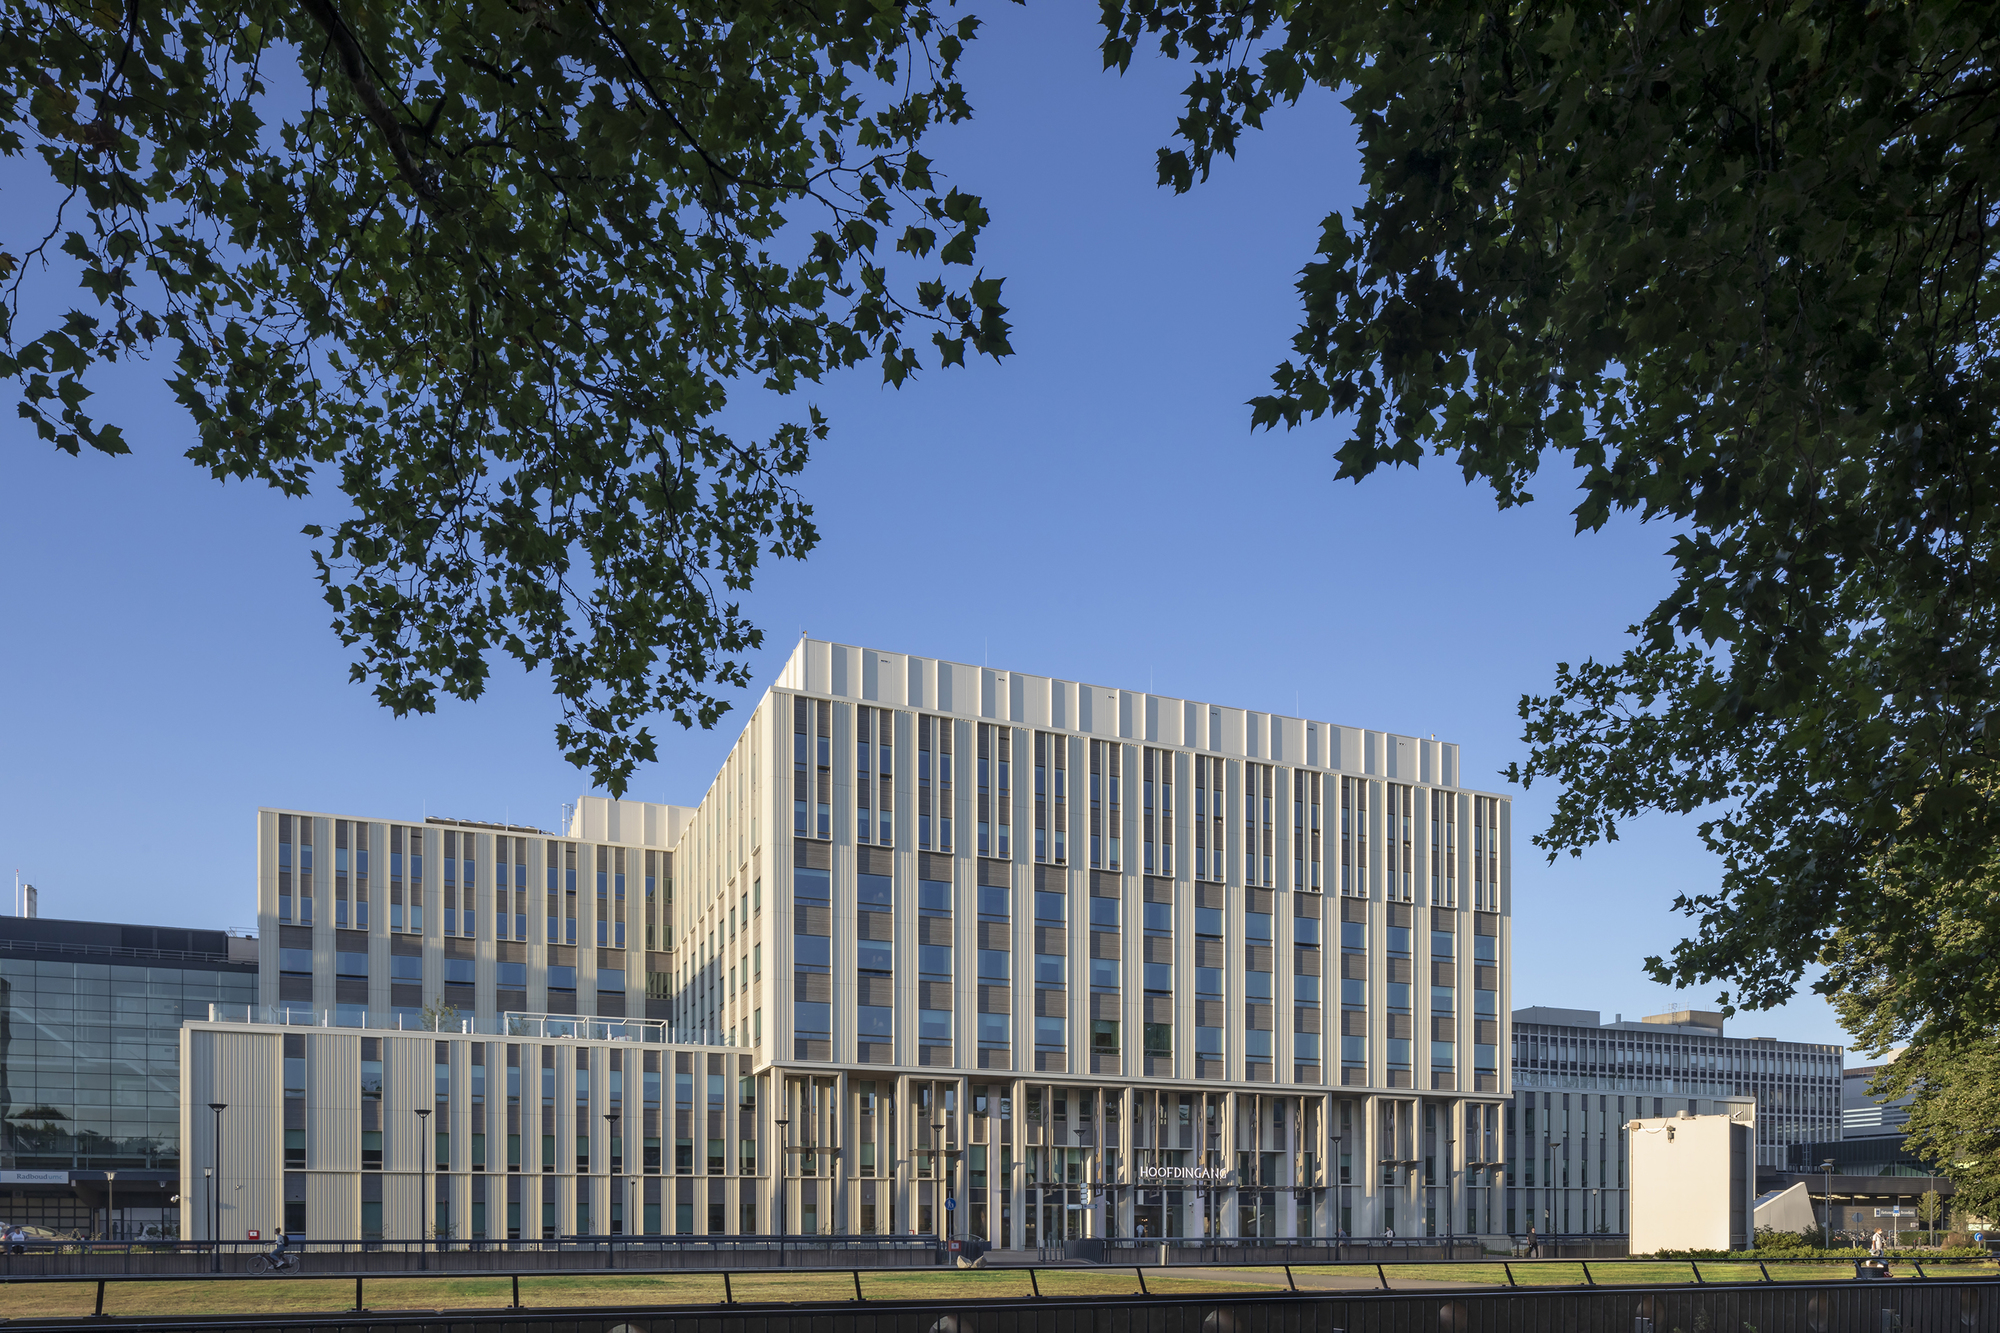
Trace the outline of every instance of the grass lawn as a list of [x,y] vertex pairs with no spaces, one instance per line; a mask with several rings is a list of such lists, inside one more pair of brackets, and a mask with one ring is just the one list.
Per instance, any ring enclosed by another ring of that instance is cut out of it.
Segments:
[[[336,1312],[353,1308],[354,1279],[303,1277],[244,1281],[171,1281],[109,1284],[104,1312],[111,1316],[205,1316]],[[519,1290],[525,1307],[547,1307],[721,1304],[725,1294],[721,1275],[699,1272],[664,1276],[629,1275],[522,1277]],[[953,1299],[1003,1299],[1033,1295],[1027,1273],[1019,1269],[863,1272],[862,1292],[868,1300]],[[467,1276],[369,1279],[364,1294],[370,1310],[493,1309],[508,1306],[512,1294],[508,1278]],[[738,1303],[852,1300],[854,1281],[849,1274],[762,1272],[730,1275],[730,1291]],[[94,1281],[0,1286],[0,1318],[90,1316],[95,1305]],[[1136,1296],[1139,1284],[1131,1270],[1038,1269],[1035,1276],[1044,1297]],[[1155,1293],[1264,1290],[1260,1285],[1148,1274],[1145,1285]]]
[[[354,1279],[305,1277],[236,1281],[112,1282],[107,1288],[107,1316],[210,1316],[337,1312],[352,1308]],[[726,1296],[720,1273],[694,1272],[657,1276],[609,1272],[600,1276],[522,1277],[521,1300],[528,1308],[721,1304]],[[986,1270],[885,1270],[861,1274],[862,1293],[869,1300],[963,1300],[1025,1298],[1033,1294],[1027,1270],[999,1268]],[[371,1311],[499,1309],[510,1304],[509,1279],[469,1275],[368,1279],[364,1295]],[[1153,1294],[1268,1293],[1285,1290],[1281,1266],[1147,1269],[1144,1287]],[[855,1281],[849,1274],[770,1271],[731,1274],[728,1293],[741,1303],[851,1300]],[[87,1317],[94,1311],[94,1281],[0,1286],[0,1318]],[[1138,1277],[1130,1268],[1037,1268],[1034,1278],[1043,1297],[1114,1297],[1139,1294]],[[1381,1265],[1393,1288],[1405,1291],[1430,1284],[1504,1287],[1508,1276],[1499,1262]],[[1590,1275],[1603,1285],[1688,1283],[1693,1273],[1688,1262],[1594,1260]],[[1293,1267],[1294,1278],[1302,1290],[1365,1290],[1378,1285],[1374,1264]],[[1512,1264],[1514,1284],[1524,1287],[1582,1286],[1586,1280],[1580,1262],[1550,1261]],[[1777,1282],[1852,1279],[1852,1262],[1833,1261],[1772,1265],[1771,1275]],[[1755,1262],[1702,1261],[1701,1277],[1710,1282],[1762,1281],[1763,1275]],[[1927,1270],[1937,1279],[1968,1272],[1990,1277],[2000,1265],[1984,1262],[1934,1265]],[[1898,1278],[1916,1276],[1913,1265],[1896,1261],[1891,1268]]]

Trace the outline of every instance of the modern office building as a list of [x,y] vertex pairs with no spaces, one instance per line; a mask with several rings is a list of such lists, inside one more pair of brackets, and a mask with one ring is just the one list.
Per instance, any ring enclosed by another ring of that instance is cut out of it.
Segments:
[[1598,1011],[1531,1006],[1513,1012],[1512,1061],[1514,1096],[1506,1117],[1508,1231],[1567,1234],[1629,1231],[1628,1145],[1624,1127],[1633,1119],[1722,1114],[1753,1124],[1757,1163],[1781,1168],[1788,1146],[1837,1133],[1841,1046],[1724,1036],[1721,1014],[1688,1010],[1604,1024]]
[[[694,807],[583,798],[562,829],[273,809],[259,813],[259,906],[265,970],[258,1007],[189,1034],[191,1060],[232,1108],[251,1096],[266,1127],[223,1136],[225,1176],[269,1180],[263,1215],[302,1201],[312,1235],[366,1230],[376,1200],[388,1234],[412,1235],[422,1186],[386,1178],[434,1160],[397,1144],[442,1097],[454,1121],[432,1189],[461,1229],[503,1225],[479,1178],[503,1175],[528,1227],[957,1232],[1016,1247],[1081,1235],[1496,1233],[1509,921],[1509,799],[1461,787],[1457,746],[1435,741],[805,639],[758,705],[713,783]],[[502,1070],[526,1071],[516,1104],[479,1088]],[[637,1179],[635,1203],[610,1203],[613,1166]]]
[[180,1026],[185,1018],[207,1018],[214,1002],[241,1008],[256,996],[256,942],[217,931],[21,917],[0,917],[0,1220],[53,1231],[124,1239],[175,1233],[180,1173]]
[[1910,1106],[1916,1094],[1912,1091],[1893,1098],[1881,1098],[1869,1092],[1869,1084],[1901,1054],[1901,1048],[1888,1052],[1882,1063],[1850,1067],[1842,1071],[1840,1086],[1840,1131],[1836,1138],[1845,1139],[1890,1138],[1900,1140],[1906,1132]]

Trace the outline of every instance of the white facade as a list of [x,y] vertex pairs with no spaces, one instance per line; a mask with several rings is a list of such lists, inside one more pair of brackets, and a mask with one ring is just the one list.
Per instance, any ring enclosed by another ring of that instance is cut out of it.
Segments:
[[[786,1216],[831,1230],[956,1228],[1016,1246],[1073,1234],[1495,1232],[1510,921],[1509,799],[1459,788],[1457,747],[1448,743],[805,639],[759,704],[710,788],[693,808],[585,797],[562,832],[443,821],[410,822],[275,810],[260,812],[264,1013],[298,1023],[414,1028],[446,1008],[478,1034],[504,1034],[504,1012],[624,1019],[636,1039],[705,1043],[747,1056],[790,1122],[791,1143],[853,1145],[847,1154],[793,1153],[817,1173],[787,1186]],[[1150,1171],[1199,1165],[1227,1171],[1221,1191],[1146,1189]],[[935,1165],[928,1122],[957,1119],[986,1108],[992,1138],[950,1140]],[[947,1224],[938,1191],[965,1204]]]
[[1754,1126],[1747,1115],[1685,1115],[1677,1117],[1634,1119],[1629,1125],[1632,1162],[1632,1220],[1629,1249],[1636,1256],[1670,1250],[1740,1250],[1751,1245],[1754,1195]]

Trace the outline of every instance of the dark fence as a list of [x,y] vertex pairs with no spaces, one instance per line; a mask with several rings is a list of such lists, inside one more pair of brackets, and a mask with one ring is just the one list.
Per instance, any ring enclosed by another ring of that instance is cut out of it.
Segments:
[[[1478,1260],[1486,1256],[1484,1246],[1477,1238],[1308,1238],[1203,1237],[1197,1238],[1147,1239],[1125,1238],[1110,1240],[1069,1242],[1068,1257],[1111,1265],[1152,1264],[1167,1266],[1242,1264],[1250,1265],[1317,1264],[1342,1261],[1391,1263]],[[1581,1257],[1601,1257],[1593,1253]]]
[[[403,1272],[488,1273],[612,1270],[662,1271],[779,1268],[927,1268],[949,1262],[942,1242],[933,1236],[617,1236],[501,1241],[302,1241],[289,1246],[310,1273],[330,1276]],[[23,1255],[0,1255],[0,1276],[191,1275],[246,1272],[254,1258],[269,1252],[274,1241],[242,1242],[30,1243]]]
[[[591,1308],[369,1313],[290,1317],[204,1318],[200,1327],[227,1325],[385,1333],[465,1333],[499,1328],[527,1333],[1440,1333],[1667,1333],[1671,1330],[1797,1330],[1801,1333],[1944,1333],[2000,1328],[2000,1279],[1942,1279],[1934,1281],[1711,1285],[1689,1289],[1599,1288],[1586,1290],[1236,1296],[1083,1297],[1051,1300],[856,1302],[787,1305],[608,1309]],[[188,1329],[194,1320],[119,1319],[118,1328],[147,1330]],[[9,1329],[76,1326],[77,1320],[14,1319]]]

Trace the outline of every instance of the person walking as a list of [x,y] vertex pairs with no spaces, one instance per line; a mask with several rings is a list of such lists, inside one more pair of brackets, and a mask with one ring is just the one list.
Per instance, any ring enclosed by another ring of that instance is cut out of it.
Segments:
[[6,1229],[5,1236],[8,1253],[12,1255],[23,1255],[26,1251],[26,1235],[20,1223],[16,1222]]
[[1884,1253],[1885,1243],[1883,1233],[1880,1228],[1876,1228],[1872,1235],[1870,1243],[1870,1252],[1871,1256],[1879,1257]]
[[1535,1227],[1531,1223],[1527,1230],[1526,1258],[1539,1258],[1539,1241]]

